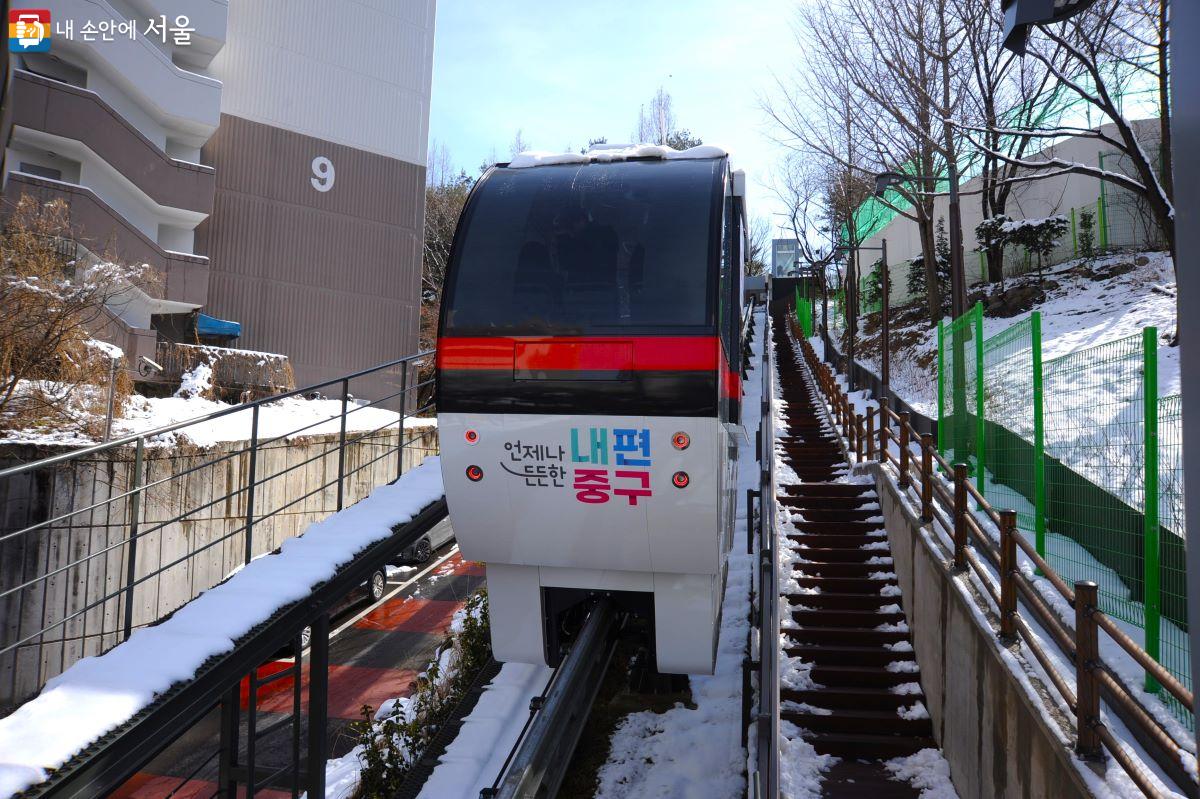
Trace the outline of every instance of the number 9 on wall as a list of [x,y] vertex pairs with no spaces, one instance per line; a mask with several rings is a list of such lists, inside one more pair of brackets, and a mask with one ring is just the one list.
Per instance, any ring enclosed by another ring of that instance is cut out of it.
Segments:
[[313,188],[320,192],[327,192],[333,187],[335,180],[335,170],[331,160],[327,157],[323,156],[317,156],[312,160],[311,167],[313,175],[310,179]]

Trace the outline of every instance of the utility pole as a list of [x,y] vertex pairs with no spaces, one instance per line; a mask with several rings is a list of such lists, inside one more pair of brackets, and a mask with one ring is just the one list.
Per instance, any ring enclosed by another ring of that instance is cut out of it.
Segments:
[[[858,301],[857,278],[857,261],[858,255],[857,248],[852,245],[848,253],[847,272],[847,285],[844,293],[848,340],[846,370],[848,391],[852,393],[855,389],[855,342],[857,326]],[[855,232],[851,232],[851,242],[855,241]]]
[[890,281],[886,239],[881,239],[881,246],[882,306],[881,376],[884,397],[888,396],[890,385],[890,343],[889,326],[890,304]]

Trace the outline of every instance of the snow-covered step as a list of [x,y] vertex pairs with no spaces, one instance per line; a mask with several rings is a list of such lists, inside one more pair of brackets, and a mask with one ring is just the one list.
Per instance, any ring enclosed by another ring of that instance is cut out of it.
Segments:
[[798,357],[785,323],[776,325],[776,344],[787,429],[777,441],[775,456],[792,483],[779,486],[777,498],[784,521],[780,543],[792,573],[786,584],[782,655],[789,659],[781,689],[781,718],[818,752],[844,759],[826,773],[821,787],[824,796],[916,797],[911,786],[894,780],[884,761],[936,746],[920,683],[920,677],[874,485],[854,482],[850,467],[819,402],[815,386]]

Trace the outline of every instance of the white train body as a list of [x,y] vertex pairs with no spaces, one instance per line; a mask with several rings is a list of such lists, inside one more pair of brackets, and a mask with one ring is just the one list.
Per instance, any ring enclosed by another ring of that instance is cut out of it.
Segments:
[[[439,418],[445,488],[457,539],[465,558],[486,562],[494,654],[501,661],[545,662],[542,589],[551,587],[652,594],[658,669],[670,673],[711,673],[719,621],[725,556],[729,548],[731,499],[736,480],[728,430],[714,418],[441,414]],[[649,455],[613,451],[615,429],[649,439]],[[692,439],[686,451],[673,448],[671,438],[681,431]],[[671,480],[677,471],[689,474],[689,485],[678,489]],[[465,473],[472,464],[481,467],[484,478],[474,483]],[[468,430],[475,431],[476,444],[464,443]]]
[[556,664],[561,654],[561,621],[571,608],[601,594],[652,618],[657,670],[669,673],[708,674],[714,669],[727,555],[733,528],[740,362],[740,278],[745,247],[740,188],[722,155],[697,161],[618,162],[493,169],[476,185],[459,224],[444,291],[438,354],[438,403],[442,471],[453,527],[464,557],[486,563],[493,648],[497,660]]

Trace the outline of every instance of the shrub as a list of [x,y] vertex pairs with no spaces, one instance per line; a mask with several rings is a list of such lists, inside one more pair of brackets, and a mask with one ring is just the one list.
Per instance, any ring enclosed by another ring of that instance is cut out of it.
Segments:
[[[121,358],[120,349],[96,340],[93,335],[112,322],[105,306],[118,300],[136,284],[144,287],[154,280],[147,267],[125,265],[89,255],[76,244],[77,237],[69,223],[69,208],[59,199],[45,204],[23,195],[0,232],[0,256],[3,266],[0,276],[0,429],[44,425],[92,432],[104,410],[112,358]],[[130,386],[124,372],[119,370],[115,389],[127,394]]]
[[362,747],[360,762],[362,766],[360,792],[363,797],[389,799],[396,795],[413,765],[420,759],[438,731],[482,669],[491,661],[490,631],[486,588],[468,597],[463,611],[456,615],[449,637],[425,673],[419,677],[411,697],[395,700],[389,711],[377,719],[371,707],[364,705],[362,709],[363,720],[352,725]]
[[1079,254],[1089,262],[1097,256],[1095,233],[1095,214],[1090,210],[1083,210],[1079,216],[1078,233]]

